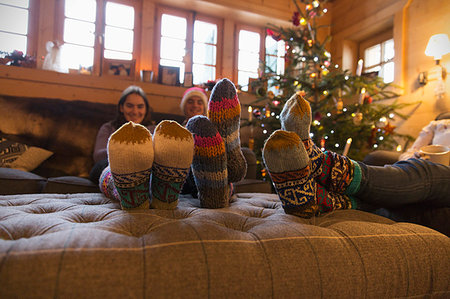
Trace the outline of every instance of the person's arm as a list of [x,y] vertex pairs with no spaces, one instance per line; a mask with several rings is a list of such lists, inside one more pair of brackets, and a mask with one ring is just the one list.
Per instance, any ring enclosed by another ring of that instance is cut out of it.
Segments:
[[109,138],[111,134],[112,126],[108,123],[102,125],[97,134],[94,150],[93,157],[94,161],[97,162],[99,161],[107,158],[107,143]]

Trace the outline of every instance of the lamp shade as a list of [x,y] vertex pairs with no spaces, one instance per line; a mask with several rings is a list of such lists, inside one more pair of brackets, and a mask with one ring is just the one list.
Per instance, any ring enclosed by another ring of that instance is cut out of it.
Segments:
[[448,37],[447,34],[438,34],[431,36],[429,40],[425,51],[425,55],[429,56],[433,56],[435,60],[439,60],[443,57],[442,56],[450,52],[450,42]]

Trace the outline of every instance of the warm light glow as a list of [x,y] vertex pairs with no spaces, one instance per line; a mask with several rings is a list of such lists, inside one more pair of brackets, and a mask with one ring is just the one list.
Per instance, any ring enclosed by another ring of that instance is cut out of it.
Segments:
[[252,106],[248,106],[248,111],[250,114],[253,110],[252,111]]
[[399,144],[396,148],[396,151],[399,152],[402,150],[402,146],[400,145]]
[[361,89],[361,94],[365,94],[366,90],[364,87]]
[[433,56],[435,60],[439,60],[443,57],[442,56],[450,52],[450,42],[448,37],[447,34],[438,34],[431,36],[426,47],[425,54],[425,55],[429,56]]
[[303,26],[307,24],[307,22],[305,18],[301,18],[300,20],[300,24],[303,25]]

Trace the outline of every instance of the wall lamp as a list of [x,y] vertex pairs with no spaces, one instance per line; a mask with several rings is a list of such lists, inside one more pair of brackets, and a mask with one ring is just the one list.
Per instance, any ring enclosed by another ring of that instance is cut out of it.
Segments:
[[425,52],[425,56],[432,56],[436,62],[436,66],[432,68],[429,72],[421,72],[419,75],[419,83],[422,85],[426,85],[428,81],[435,80],[441,80],[446,78],[446,72],[445,68],[440,65],[440,61],[442,56],[450,52],[450,42],[447,34],[437,34],[432,36],[431,36],[426,47]]

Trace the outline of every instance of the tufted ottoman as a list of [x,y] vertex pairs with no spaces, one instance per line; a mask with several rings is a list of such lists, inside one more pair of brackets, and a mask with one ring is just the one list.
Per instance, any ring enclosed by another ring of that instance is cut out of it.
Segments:
[[371,214],[353,210],[339,211],[307,220],[284,214],[276,194],[240,193],[229,208],[211,210],[199,208],[199,202],[191,197],[181,197],[178,208],[172,211],[152,210],[126,212],[121,210],[118,204],[98,194],[41,194],[0,196],[0,298],[153,298],[158,297],[183,298],[335,298],[450,297],[450,239],[435,231],[415,224],[399,223]]

